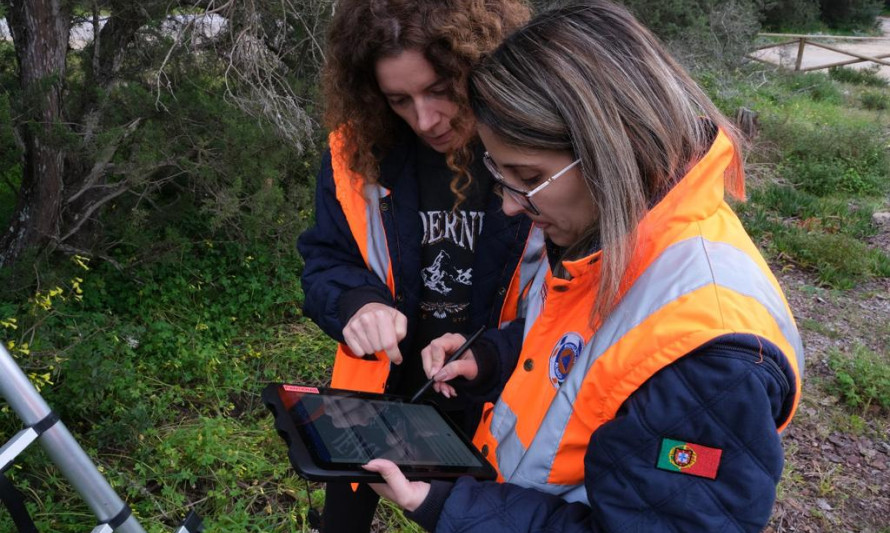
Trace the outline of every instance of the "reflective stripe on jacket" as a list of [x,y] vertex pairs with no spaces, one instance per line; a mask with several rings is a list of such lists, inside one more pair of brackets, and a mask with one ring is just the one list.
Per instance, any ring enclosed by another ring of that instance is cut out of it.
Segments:
[[[380,201],[389,195],[390,191],[379,185],[366,184],[364,179],[349,168],[348,159],[343,150],[343,138],[337,131],[329,135],[329,142],[336,196],[365,264],[388,287],[395,300],[397,291],[386,233],[380,209]],[[390,363],[384,352],[377,352],[373,361],[357,358],[345,344],[340,343],[336,354],[331,387],[372,392],[383,392],[390,372]],[[524,303],[523,295],[527,293],[535,272],[545,265],[543,233],[538,232],[530,235],[526,242],[524,251],[505,292],[499,315],[499,324],[503,325],[523,315]]]
[[788,360],[797,378],[794,405],[777,429],[781,431],[789,422],[799,401],[803,363],[802,345],[790,309],[774,276],[724,199],[724,173],[733,159],[733,144],[719,131],[710,151],[689,172],[643,219],[638,228],[638,248],[618,303],[595,331],[589,324],[591,306],[598,287],[601,252],[565,264],[571,280],[553,278],[549,272],[536,277],[526,321],[526,333],[518,363],[493,411],[486,412],[473,442],[496,463],[500,480],[562,496],[565,500],[588,502],[584,484],[584,457],[592,432],[614,417],[621,405],[655,373],[715,338],[732,333],[750,333],[774,343]]

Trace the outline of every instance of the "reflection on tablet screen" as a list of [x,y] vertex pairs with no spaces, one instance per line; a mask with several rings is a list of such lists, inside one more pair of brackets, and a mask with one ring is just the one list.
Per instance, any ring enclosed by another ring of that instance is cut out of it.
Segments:
[[427,405],[309,394],[304,394],[289,410],[294,422],[302,433],[312,441],[319,459],[327,463],[344,464],[364,464],[374,458],[387,458],[399,464],[416,466],[433,465],[463,467],[478,467],[482,465],[466,447],[452,429],[431,406]]

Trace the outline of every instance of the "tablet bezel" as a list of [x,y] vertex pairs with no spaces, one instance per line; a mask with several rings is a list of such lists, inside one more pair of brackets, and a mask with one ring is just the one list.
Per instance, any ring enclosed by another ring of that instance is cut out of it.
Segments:
[[[287,445],[288,455],[292,465],[301,476],[312,481],[375,482],[384,481],[378,474],[364,470],[360,465],[352,463],[325,463],[318,458],[318,454],[311,451],[313,444],[305,439],[281,399],[280,390],[285,387],[292,387],[306,390],[297,392],[400,403],[410,403],[407,398],[392,395],[372,393],[285,383],[272,383],[265,388],[262,394],[263,401],[273,414],[275,421],[275,428]],[[496,478],[496,472],[489,462],[472,444],[471,440],[451,421],[442,412],[436,405],[428,402],[419,402],[432,408],[480,463],[480,467],[458,467],[446,465],[399,465],[408,480],[452,480],[462,476],[470,476],[480,480],[492,480]]]

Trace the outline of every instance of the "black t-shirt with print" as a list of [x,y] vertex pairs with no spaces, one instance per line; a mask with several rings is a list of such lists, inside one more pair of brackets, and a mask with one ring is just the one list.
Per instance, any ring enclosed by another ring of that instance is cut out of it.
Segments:
[[[473,182],[465,194],[466,198],[455,211],[455,195],[449,187],[454,173],[448,167],[444,156],[418,141],[417,172],[420,192],[418,222],[423,228],[422,255],[422,282],[419,314],[415,332],[415,345],[419,351],[434,339],[446,333],[469,333],[470,300],[473,280],[473,267],[478,239],[484,224],[486,193],[490,187],[490,176],[485,172],[474,172]],[[422,385],[427,380],[418,357],[417,364],[405,369],[404,386]],[[454,402],[443,402],[438,394],[428,396],[446,408],[459,406]]]

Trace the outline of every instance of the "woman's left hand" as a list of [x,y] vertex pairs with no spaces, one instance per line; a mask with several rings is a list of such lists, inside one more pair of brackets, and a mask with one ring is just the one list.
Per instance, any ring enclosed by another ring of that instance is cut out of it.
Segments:
[[380,496],[392,501],[407,511],[414,511],[423,503],[430,491],[429,483],[418,481],[408,481],[396,464],[386,459],[373,459],[362,467],[367,470],[378,473],[383,477],[386,483],[370,483],[369,486]]

